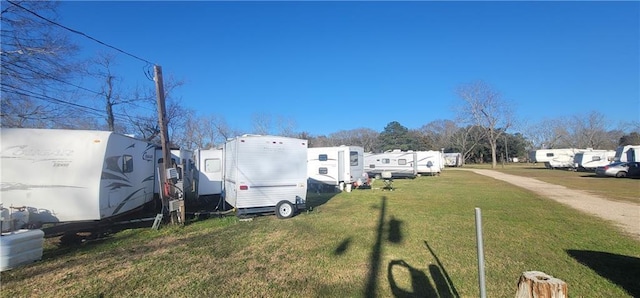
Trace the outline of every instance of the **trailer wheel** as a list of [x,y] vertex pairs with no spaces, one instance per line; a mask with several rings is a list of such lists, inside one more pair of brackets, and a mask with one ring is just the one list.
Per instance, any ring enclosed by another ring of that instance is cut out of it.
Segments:
[[280,201],[276,206],[276,214],[278,218],[283,219],[292,217],[294,213],[294,208],[292,204],[288,201]]

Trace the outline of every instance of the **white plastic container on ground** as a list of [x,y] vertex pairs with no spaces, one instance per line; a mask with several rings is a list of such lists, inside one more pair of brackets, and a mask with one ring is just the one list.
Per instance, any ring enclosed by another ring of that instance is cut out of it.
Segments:
[[3,233],[0,237],[0,271],[4,271],[37,261],[41,259],[43,254],[44,234],[43,230],[28,230],[24,229],[7,233]]

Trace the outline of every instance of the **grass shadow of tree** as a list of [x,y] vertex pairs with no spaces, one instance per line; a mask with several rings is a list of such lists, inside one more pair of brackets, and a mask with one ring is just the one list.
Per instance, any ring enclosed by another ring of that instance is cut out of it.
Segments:
[[620,286],[633,297],[640,297],[640,284],[637,279],[640,275],[640,258],[604,252],[584,250],[565,250],[568,254],[580,263],[590,268],[603,277]]

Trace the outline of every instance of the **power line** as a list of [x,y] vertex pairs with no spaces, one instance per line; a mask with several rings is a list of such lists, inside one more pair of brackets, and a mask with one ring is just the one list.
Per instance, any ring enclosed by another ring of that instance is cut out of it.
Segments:
[[76,34],[78,34],[94,41],[105,46],[120,52],[124,54],[134,58],[151,65],[155,65],[156,64],[147,60],[110,45],[103,42],[84,33],[67,27],[56,22],[48,19],[12,1],[8,0],[7,2],[26,11],[43,20],[60,27],[65,29]]
[[[106,116],[102,110],[87,106],[71,102],[56,98],[46,95],[27,90],[18,87],[6,85],[3,86],[11,89],[2,88],[2,92],[7,92],[38,99],[53,103],[64,104],[76,108],[83,109],[86,113],[94,115],[101,118]],[[114,112],[113,115],[117,120],[124,121],[131,118],[140,120],[145,118],[138,116],[131,116],[131,115]]]

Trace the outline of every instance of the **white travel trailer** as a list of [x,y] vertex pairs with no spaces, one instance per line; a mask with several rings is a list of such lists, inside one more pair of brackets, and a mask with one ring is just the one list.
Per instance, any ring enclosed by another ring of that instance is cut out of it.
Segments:
[[619,146],[616,150],[614,161],[630,162],[635,161],[640,161],[640,145],[628,145],[624,146]]
[[574,167],[576,170],[587,171],[594,171],[597,167],[601,166],[605,166],[609,164],[613,161],[616,152],[612,150],[590,150],[576,153],[574,157]]
[[562,149],[542,149],[531,151],[529,153],[529,158],[531,162],[536,163],[540,162],[545,164],[545,167],[550,169],[561,168],[573,168],[574,164],[573,159],[576,153],[586,151],[588,150],[586,149],[564,148]]
[[444,153],[445,165],[445,166],[452,167],[459,167],[463,165],[462,162],[463,162],[461,153]]
[[212,196],[221,195],[223,191],[224,156],[222,148],[217,148],[215,149],[199,149],[194,151],[194,157],[196,166],[198,171],[197,186],[197,193],[199,198],[205,196]]
[[418,175],[429,175],[434,176],[440,174],[444,167],[444,157],[441,151],[416,151],[416,164]]
[[309,188],[327,185],[338,186],[340,190],[351,191],[352,187],[358,187],[363,185],[368,181],[364,181],[364,151],[363,147],[357,146],[341,146],[337,147],[320,147],[308,148],[307,153],[307,167]]
[[418,175],[417,164],[417,156],[416,152],[403,152],[399,150],[395,150],[382,153],[365,153],[364,157],[365,163],[365,170],[370,177],[374,177],[380,180],[382,172],[391,172],[392,177],[405,177],[414,178]]
[[293,216],[296,211],[306,208],[307,178],[307,141],[301,139],[264,135],[244,135],[227,141],[224,146],[224,194],[225,201],[237,210],[237,216],[252,213],[260,213],[275,212],[278,218],[287,218]]
[[157,145],[111,132],[101,131],[45,129],[4,128],[0,131],[1,141],[1,180],[0,202],[4,208],[12,210],[12,229],[19,229],[23,226],[37,227],[44,223],[96,221],[112,218],[129,212],[141,207],[154,199],[155,170],[154,155]]

